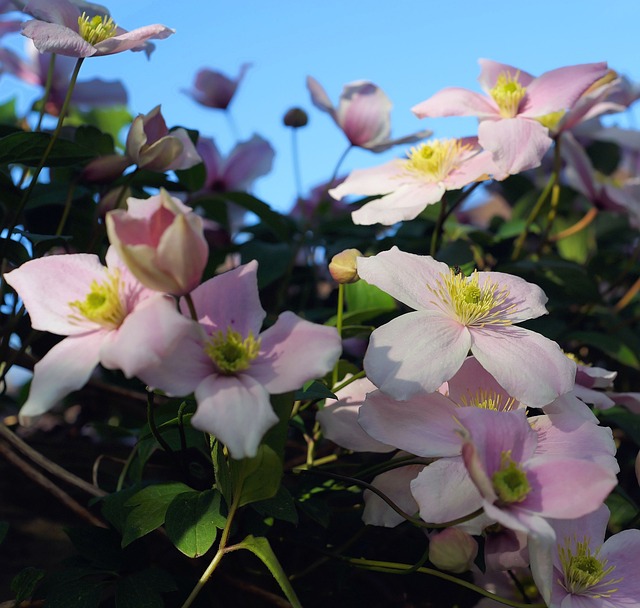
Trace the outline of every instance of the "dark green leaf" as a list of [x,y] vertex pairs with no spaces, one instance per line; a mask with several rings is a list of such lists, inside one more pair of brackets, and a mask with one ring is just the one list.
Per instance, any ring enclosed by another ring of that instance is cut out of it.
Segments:
[[224,445],[219,441],[215,440],[212,450],[212,456],[217,489],[220,490],[228,505],[230,505],[232,501],[232,483],[230,470],[224,452]]
[[27,567],[19,573],[12,579],[11,586],[11,590],[15,596],[16,605],[32,597],[36,588],[45,575],[45,571],[32,567]]
[[176,170],[175,173],[181,185],[184,186],[187,191],[192,192],[196,192],[204,187],[206,176],[206,169],[203,163],[200,163],[188,169],[184,170]]
[[640,416],[622,407],[617,406],[611,409],[600,411],[599,416],[600,420],[608,426],[614,425],[626,433],[634,442],[638,446],[640,446]]
[[638,513],[638,508],[630,497],[619,486],[606,498],[606,504],[610,511],[609,527],[614,534],[628,527],[629,523],[635,518]]
[[57,579],[55,585],[47,595],[46,602],[46,608],[98,608],[101,602],[103,591],[106,586],[104,582],[99,583],[94,580],[77,579],[69,580],[65,580]]
[[155,484],[142,489],[129,498],[125,504],[126,507],[133,507],[126,518],[121,547],[125,547],[135,540],[145,535],[163,525],[168,506],[178,494],[190,491],[189,487],[182,483],[176,482]]
[[282,460],[274,450],[265,443],[259,447],[257,457],[230,461],[234,492],[244,478],[239,506],[248,504],[273,497],[279,488],[282,475]]
[[297,391],[294,396],[294,400],[314,400],[330,398],[337,399],[337,398],[324,383],[315,380],[307,382],[302,390]]
[[93,527],[94,528],[72,528],[65,530],[74,546],[80,555],[86,559],[97,568],[107,570],[118,570],[121,565],[122,551],[120,545],[120,537],[116,532],[110,529]]
[[265,564],[276,581],[291,604],[293,608],[302,608],[299,600],[286,574],[282,568],[267,539],[262,537],[258,538],[249,535],[236,547],[245,549],[251,552],[255,555]]
[[590,346],[592,346],[600,350],[617,361],[635,369],[640,369],[640,361],[635,351],[626,344],[621,336],[614,334],[608,334],[586,331],[576,331],[570,333],[567,337],[572,340],[576,340]]
[[181,552],[192,558],[199,557],[205,554],[213,544],[216,538],[218,528],[223,529],[226,523],[226,517],[221,513],[222,493],[216,490],[208,490],[203,492],[194,491],[183,493],[175,497],[167,509],[165,520],[165,527],[168,537]]
[[162,592],[172,591],[176,588],[170,575],[158,568],[152,567],[133,574],[125,578],[118,580],[116,587],[116,608],[163,608],[165,604],[161,596]]
[[237,205],[257,215],[263,225],[269,228],[276,237],[281,241],[289,241],[292,227],[292,222],[282,215],[272,210],[270,206],[262,201],[244,192],[231,192],[220,195],[220,197]]
[[268,243],[260,241],[254,239],[242,245],[240,249],[243,263],[246,263],[252,260],[257,260],[259,265],[258,270],[258,282],[259,288],[263,288],[285,275],[290,266],[290,264],[293,253],[291,246],[286,243]]
[[[40,132],[19,132],[0,138],[0,164],[20,163],[29,166],[37,166],[41,161],[45,151],[51,139],[51,135]],[[47,159],[44,166],[50,167],[75,165],[89,160],[96,156],[92,151],[74,142],[60,139],[55,142],[52,150]]]
[[269,499],[260,501],[252,504],[252,508],[265,517],[271,517],[297,525],[298,521],[298,515],[293,497],[285,487],[281,485],[278,490],[275,496]]
[[388,311],[396,310],[396,302],[394,298],[374,285],[370,284],[363,280],[353,283],[345,285],[345,293],[346,309],[351,313],[365,310],[378,309]]

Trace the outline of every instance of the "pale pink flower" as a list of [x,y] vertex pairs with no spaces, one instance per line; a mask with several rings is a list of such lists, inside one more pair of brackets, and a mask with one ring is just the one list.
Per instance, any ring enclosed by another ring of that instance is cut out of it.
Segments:
[[131,272],[141,283],[151,289],[175,295],[189,294],[199,284],[208,260],[208,245],[204,236],[203,221],[191,208],[161,189],[160,194],[144,199],[129,198],[127,202],[128,210],[111,210],[106,217],[106,224],[109,240]]
[[283,393],[299,388],[308,380],[322,376],[332,368],[341,353],[340,339],[335,328],[317,325],[301,319],[291,312],[282,313],[276,323],[260,334],[260,329],[266,314],[260,304],[257,286],[257,262],[254,261],[211,279],[194,290],[191,295],[200,323],[192,321],[179,340],[174,341],[173,348],[159,363],[139,372],[138,376],[147,383],[172,395],[187,395],[194,391],[199,406],[191,421],[194,427],[211,433],[227,446],[232,457],[236,459],[255,456],[264,434],[278,419],[270,404],[269,395]]
[[551,552],[532,552],[532,570],[536,583],[541,590],[549,608],[605,608],[632,607],[640,605],[640,579],[637,575],[637,565],[640,558],[640,530],[634,529],[622,531],[604,540],[610,513],[606,506],[602,505],[598,510],[578,518],[550,520],[556,539]]
[[510,395],[532,407],[544,406],[574,387],[576,364],[567,358],[556,343],[534,332],[515,326],[519,322],[546,314],[546,296],[539,287],[518,277],[498,272],[475,272],[468,278],[432,258],[403,252],[394,247],[373,257],[358,259],[358,273],[361,278],[385,291],[415,311],[400,316],[374,331],[364,361],[368,378],[384,392],[398,399],[405,400],[420,391],[435,391],[444,382],[450,379],[462,365],[469,351]]
[[[171,331],[178,328],[182,317],[176,313],[174,304],[167,297],[147,289],[132,276],[118,257],[114,249],[110,248],[107,254],[107,267],[103,266],[95,255],[83,254],[56,255],[32,260],[4,276],[8,284],[16,290],[30,316],[33,329],[67,337],[56,345],[36,364],[29,396],[20,413],[22,422],[47,411],[69,393],[82,387],[99,363],[109,369],[121,369],[128,378],[136,374],[138,367],[148,365],[160,358],[166,345],[163,339],[171,340]],[[162,335],[158,334],[157,311],[163,311],[167,318],[173,318],[175,323]],[[148,307],[153,301],[158,305],[154,310]]]
[[337,108],[333,106],[324,88],[313,78],[309,76],[306,82],[314,105],[319,109],[329,114],[346,136],[351,145],[364,148],[376,152],[381,152],[399,144],[416,142],[431,135],[431,131],[425,130],[401,138],[391,139],[391,122],[390,115],[392,104],[386,94],[376,85],[368,81],[356,81],[345,85]]
[[251,65],[246,63],[241,66],[239,74],[234,80],[220,72],[205,68],[198,71],[192,90],[183,91],[195,101],[203,106],[218,109],[226,110],[234,96],[239,85]]
[[514,174],[539,166],[542,158],[552,143],[546,123],[550,121],[555,125],[559,113],[573,106],[585,90],[608,73],[606,62],[563,67],[545,73],[537,78],[514,67],[481,58],[480,84],[487,95],[482,95],[466,89],[454,87],[446,88],[414,107],[413,112],[419,117],[477,116],[479,120],[478,137],[480,145],[491,153],[496,164],[507,173]]
[[80,12],[78,6],[68,0],[29,0],[24,11],[36,18],[23,24],[22,34],[33,40],[34,44],[39,51],[74,57],[84,57],[108,55],[128,50],[139,51],[149,49],[148,39],[163,39],[173,34],[174,30],[159,24],[145,26],[131,31],[124,30],[116,25],[108,14],[96,14],[88,7],[89,15]]
[[378,167],[355,170],[338,186],[328,191],[332,197],[339,200],[349,195],[359,195],[363,196],[384,195],[352,213],[354,223],[368,225],[378,223],[390,225],[400,221],[413,219],[429,205],[439,202],[447,191],[460,189],[471,183],[488,179],[492,175],[498,178],[505,177],[493,162],[490,154],[481,150],[475,137],[466,139],[433,140],[412,148],[405,159],[395,159]]

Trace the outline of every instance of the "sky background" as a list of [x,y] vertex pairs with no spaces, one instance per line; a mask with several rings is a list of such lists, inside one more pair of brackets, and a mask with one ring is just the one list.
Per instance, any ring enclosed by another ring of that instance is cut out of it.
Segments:
[[[305,84],[307,74],[316,77],[336,104],[344,83],[368,79],[381,87],[393,101],[392,135],[399,136],[430,127],[437,137],[475,135],[476,119],[417,120],[409,108],[447,86],[461,86],[479,91],[477,59],[483,57],[510,64],[536,75],[556,67],[606,60],[612,68],[634,80],[640,80],[638,30],[640,3],[636,0],[614,0],[606,4],[590,0],[540,0],[534,3],[497,1],[369,0],[184,0],[177,2],[142,0],[104,0],[117,24],[128,29],[159,22],[177,30],[172,37],[156,42],[156,49],[149,62],[142,53],[129,52],[86,60],[79,78],[121,79],[129,91],[131,113],[147,113],[159,103],[168,124],[198,129],[203,135],[213,137],[223,152],[228,152],[236,142],[223,112],[199,106],[180,90],[191,88],[197,70],[205,66],[235,76],[243,62],[253,63],[230,106],[241,140],[258,133],[270,141],[277,152],[272,173],[258,181],[253,193],[281,211],[289,209],[295,200],[290,130],[282,125],[282,116],[291,106],[300,106],[310,114],[309,126],[298,131],[303,189],[307,190],[329,177],[348,142],[329,117],[312,106]],[[0,77],[0,103],[16,94],[23,112],[40,92],[7,75]],[[343,166],[344,170],[376,165],[404,152],[401,146],[382,156],[358,149],[351,152]],[[628,114],[614,120],[622,126],[636,126],[639,116]],[[23,46],[20,34],[5,37],[2,41],[17,50]]]

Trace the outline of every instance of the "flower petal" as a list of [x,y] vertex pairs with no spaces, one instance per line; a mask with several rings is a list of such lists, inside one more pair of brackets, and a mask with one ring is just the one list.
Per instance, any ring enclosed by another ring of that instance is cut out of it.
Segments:
[[122,52],[126,50],[143,50],[145,42],[151,39],[164,39],[175,33],[175,30],[160,24],[153,24],[122,33],[107,39],[94,45],[96,50],[96,56],[107,55]]
[[80,11],[74,3],[67,0],[29,0],[24,9],[25,12],[39,20],[49,23],[64,26],[77,32],[78,30],[78,18],[81,16]]
[[464,326],[440,314],[427,311],[419,311],[405,314],[380,327],[373,332],[367,352],[364,359],[364,368],[370,380],[384,392],[400,400],[404,400],[421,391],[431,392],[437,390],[443,382],[449,379],[457,372],[467,355],[471,342],[470,334]]
[[464,116],[477,116],[482,119],[499,117],[500,113],[495,103],[489,98],[467,89],[456,87],[448,87],[438,92],[428,99],[414,106],[411,110],[418,118],[433,117]]
[[254,135],[251,139],[245,142],[238,143],[231,152],[226,160],[222,179],[228,191],[244,191],[249,190],[256,179],[269,173],[272,168],[275,152],[270,143],[258,135]]
[[347,196],[352,195],[371,196],[387,194],[396,190],[406,182],[406,180],[401,179],[403,173],[405,162],[396,159],[379,166],[362,169],[357,169],[351,172],[347,179],[336,187],[329,190],[329,195],[336,200],[340,200]]
[[75,31],[66,26],[53,23],[47,23],[43,21],[32,20],[25,23],[22,28],[22,34],[32,40],[36,48],[42,53],[54,53],[67,56],[76,57],[88,57],[96,54],[96,49],[86,41]]
[[[483,367],[493,375],[509,394],[530,407],[541,407],[551,402],[560,395],[569,392],[574,385],[576,366],[562,351],[556,343],[541,335],[523,328],[512,326],[505,327],[479,328],[470,328],[472,339],[471,351]],[[530,364],[535,360],[535,365]]]
[[263,386],[247,375],[230,376],[212,375],[205,379],[197,388],[195,394],[199,406],[191,421],[194,427],[212,434],[228,447],[231,457],[235,459],[250,458],[256,456],[259,445],[266,431],[279,421],[270,404],[269,395]]
[[534,79],[532,75],[524,71],[509,65],[486,59],[479,59],[478,62],[481,67],[481,72],[478,78],[480,84],[484,91],[488,94],[492,88],[496,85],[499,75],[504,74],[518,78],[518,82],[526,88]]
[[31,417],[40,415],[51,409],[62,399],[70,393],[81,388],[85,385],[99,361],[99,352],[106,335],[106,331],[98,331],[78,336],[71,336],[63,340],[52,348],[34,367],[34,374],[28,398],[20,411],[20,424],[28,424]]
[[309,91],[310,92],[313,105],[322,111],[329,113],[337,123],[337,119],[335,109],[325,90],[319,82],[309,75],[306,80],[306,84]]
[[365,81],[356,81],[345,86],[341,95],[336,114],[338,123],[351,143],[356,146],[367,147],[371,145],[375,145],[388,140],[391,131],[390,116],[392,104],[387,95],[375,84]]
[[336,329],[308,322],[288,311],[280,315],[276,323],[260,335],[261,343],[260,354],[246,373],[262,384],[269,393],[278,394],[300,388],[306,381],[323,376],[331,370],[342,352],[341,341]]

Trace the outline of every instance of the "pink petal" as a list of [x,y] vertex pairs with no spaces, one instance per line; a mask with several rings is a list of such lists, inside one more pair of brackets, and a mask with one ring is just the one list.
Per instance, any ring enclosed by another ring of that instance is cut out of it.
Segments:
[[379,390],[368,394],[359,412],[358,421],[361,427],[373,438],[421,457],[436,457],[457,456],[460,452],[462,440],[458,432],[460,424],[455,420],[458,409],[452,401],[438,393],[418,393],[406,401],[398,402]]
[[319,109],[330,114],[337,122],[336,113],[332,103],[324,89],[317,80],[310,76],[308,76],[306,80],[306,84],[311,96],[313,104]]
[[262,384],[269,393],[278,394],[300,388],[308,380],[322,377],[331,370],[342,352],[341,340],[335,328],[323,326],[303,320],[293,313],[288,311],[280,315],[276,323],[262,334],[260,354],[246,373]]
[[83,387],[89,379],[99,360],[99,350],[105,339],[107,332],[103,331],[97,331],[78,336],[73,336],[66,338],[52,348],[34,367],[34,374],[28,398],[20,411],[20,418],[21,424],[27,424],[29,418],[40,415],[51,409],[62,399],[70,393]]
[[401,185],[393,192],[379,199],[374,200],[366,204],[362,208],[352,212],[352,219],[355,224],[364,225],[369,225],[377,223],[390,226],[400,221],[407,221],[415,218],[429,205],[439,202],[444,194],[446,188],[440,183],[418,183]]
[[39,20],[67,27],[77,32],[78,30],[78,18],[81,16],[78,8],[74,3],[67,0],[30,0],[25,6],[24,11]]
[[150,145],[142,147],[137,155],[132,156],[139,168],[144,168],[150,171],[155,171],[159,172],[168,170],[183,153],[184,149],[183,143],[177,137],[167,136],[162,138]]
[[368,147],[388,140],[391,129],[390,120],[391,102],[386,94],[381,89],[371,82],[361,81],[346,85],[342,93],[337,110],[337,121],[352,144],[356,146]]
[[575,138],[569,131],[563,134],[561,142],[561,153],[567,164],[565,171],[565,176],[571,186],[583,194],[593,202],[600,200],[599,190],[595,178],[593,167],[585,151]]
[[91,284],[94,280],[101,284],[107,277],[105,268],[100,262],[97,256],[90,254],[64,254],[40,258],[27,262],[17,269],[3,276],[6,280],[18,293],[30,315],[32,327],[37,330],[63,335],[77,335],[100,329],[99,325],[87,319],[83,319],[81,314],[68,305],[73,301],[84,301],[91,289]]
[[484,91],[488,94],[491,89],[495,86],[499,76],[502,74],[506,74],[512,77],[518,77],[518,81],[522,86],[526,87],[535,79],[532,75],[524,71],[509,65],[500,63],[486,59],[479,59],[478,63],[481,65],[481,72],[478,80]]
[[524,116],[535,117],[572,107],[586,89],[598,80],[607,74],[608,68],[606,63],[592,63],[564,67],[546,72],[532,82],[527,88],[527,92],[520,114]]
[[[372,484],[390,499],[407,514],[414,515],[419,511],[418,505],[411,492],[410,484],[424,467],[424,465],[408,465],[388,471],[377,476],[373,479]],[[377,495],[366,489],[364,493],[365,506],[362,518],[365,525],[374,525],[386,527],[395,527],[406,520]]]
[[443,275],[448,276],[450,271],[447,265],[430,257],[404,252],[394,246],[389,250],[370,257],[357,258],[357,268],[359,276],[369,283],[378,287],[399,301],[416,310],[426,309],[434,311],[441,310],[432,302],[433,295],[426,286],[438,284],[441,280]]
[[471,514],[482,506],[482,499],[476,487],[468,476],[467,471],[460,457],[441,459],[428,465],[411,483],[411,491],[420,508],[420,516],[426,523],[442,523],[455,520]]
[[[209,334],[218,329],[225,332],[230,328],[246,337],[251,333],[257,338],[266,314],[260,303],[257,284],[257,271],[258,265],[255,260],[249,263],[210,279],[195,289],[191,294],[200,323],[204,325]],[[186,304],[182,303],[181,308],[185,315],[189,314]]]
[[421,311],[404,314],[374,331],[364,360],[364,368],[370,380],[384,392],[400,400],[404,400],[421,391],[436,391],[443,382],[451,378],[461,366],[471,345],[471,338],[468,330],[463,326],[440,314],[429,311]]
[[275,152],[269,142],[255,134],[250,140],[237,144],[227,158],[225,163],[223,180],[227,191],[243,191],[248,190],[256,179],[269,173],[272,168]]
[[536,121],[516,117],[515,118],[481,122],[478,128],[478,135],[481,146],[492,153],[493,159],[500,169],[510,174],[516,174],[540,166],[542,158],[553,142],[548,135],[548,129]]
[[433,131],[426,129],[427,130],[422,130],[410,135],[397,138],[391,138],[376,144],[369,144],[365,147],[373,152],[379,153],[387,150],[397,145],[413,143],[420,141],[429,137],[433,134]]
[[490,153],[483,151],[469,158],[466,159],[443,180],[447,190],[453,190],[462,188],[471,183],[492,177],[497,180],[503,180],[507,175],[494,162]]
[[395,159],[380,166],[352,171],[345,181],[328,191],[329,195],[335,199],[340,200],[347,196],[352,195],[370,196],[386,194],[394,191],[404,183],[415,183],[415,179],[403,179],[405,162]]
[[251,377],[242,374],[238,376],[211,375],[198,386],[195,394],[199,406],[191,421],[194,427],[212,434],[228,447],[231,457],[235,459],[250,458],[256,456],[259,445],[266,431],[279,421],[271,406],[268,391]]
[[471,328],[472,343],[471,350],[482,366],[493,375],[509,394],[530,407],[542,407],[573,388],[576,368],[575,363],[567,357],[556,343],[534,332],[515,326],[484,328]]
[[172,35],[176,31],[161,24],[154,24],[146,26],[114,36],[96,44],[95,47],[97,56],[106,55],[122,52],[126,50],[142,50],[143,43],[151,39],[164,39]]
[[22,28],[22,34],[31,39],[38,50],[42,53],[54,53],[67,56],[76,57],[86,57],[96,55],[96,49],[86,41],[75,31],[66,26],[53,23],[48,23],[41,21],[33,20],[25,23]]
[[223,159],[213,139],[207,138],[199,137],[197,143],[196,148],[204,163],[207,176],[204,189],[211,189],[215,183],[222,179],[223,165]]
[[477,116],[482,119],[500,117],[500,112],[493,100],[482,95],[466,89],[457,87],[448,87],[438,92],[428,99],[414,106],[411,110],[418,118],[433,117],[464,116]]

